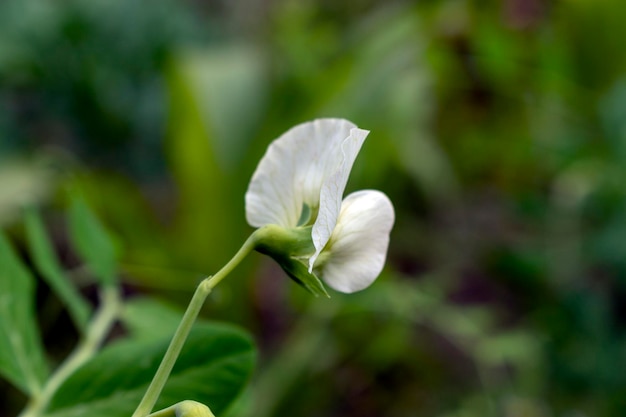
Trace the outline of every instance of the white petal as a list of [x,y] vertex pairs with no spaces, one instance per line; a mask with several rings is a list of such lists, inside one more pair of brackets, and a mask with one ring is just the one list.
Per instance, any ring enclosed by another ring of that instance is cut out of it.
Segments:
[[285,227],[296,227],[304,204],[314,207],[319,207],[322,186],[341,166],[343,157],[341,150],[342,143],[350,136],[350,132],[357,127],[353,123],[342,119],[319,119],[295,126],[273,142],[261,160],[252,178],[245,197],[246,207],[246,219],[251,226],[258,227],[268,224],[275,224]]
[[335,290],[346,293],[351,293],[365,288],[371,284],[381,272],[385,262],[389,241],[389,234],[394,222],[394,211],[392,203],[386,195],[381,192],[373,190],[365,190],[350,194],[343,202],[337,224],[333,232],[327,248],[324,250],[325,264],[321,266],[320,276]]
[[350,136],[346,138],[341,145],[341,150],[342,160],[336,171],[329,177],[324,182],[321,189],[318,216],[313,226],[312,233],[312,238],[316,251],[309,260],[309,272],[311,272],[315,261],[322,250],[329,240],[334,229],[341,209],[343,193],[345,189],[351,169],[364,141],[369,133],[369,131],[356,128],[350,130]]

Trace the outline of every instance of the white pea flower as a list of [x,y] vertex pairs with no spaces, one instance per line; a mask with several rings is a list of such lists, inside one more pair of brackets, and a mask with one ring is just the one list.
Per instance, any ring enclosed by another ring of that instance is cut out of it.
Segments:
[[295,126],[273,142],[261,160],[252,178],[245,196],[247,222],[252,226],[259,228],[257,250],[273,257],[292,278],[316,294],[326,294],[317,277],[321,278],[335,290],[350,293],[366,288],[376,279],[383,267],[389,242],[389,234],[394,222],[394,209],[388,197],[380,191],[366,190],[355,192],[342,199],[352,165],[369,131],[357,128],[353,123],[342,119],[320,119]]

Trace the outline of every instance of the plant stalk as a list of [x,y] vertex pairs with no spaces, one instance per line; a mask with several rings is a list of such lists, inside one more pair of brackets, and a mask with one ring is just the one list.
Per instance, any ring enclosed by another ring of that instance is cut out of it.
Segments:
[[219,271],[215,275],[205,278],[198,286],[177,329],[157,371],[144,396],[132,416],[133,417],[145,417],[149,415],[154,407],[163,388],[169,376],[196,319],[207,297],[215,286],[223,279],[255,248],[256,242],[256,235],[253,233],[247,240],[231,260]]

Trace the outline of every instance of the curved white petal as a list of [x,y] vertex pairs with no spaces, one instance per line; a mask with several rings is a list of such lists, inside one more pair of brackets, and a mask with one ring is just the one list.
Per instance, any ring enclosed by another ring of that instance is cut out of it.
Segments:
[[392,203],[383,192],[372,190],[365,190],[350,194],[343,201],[337,223],[327,247],[324,251],[324,263],[321,267],[320,275],[325,282],[337,291],[351,293],[366,288],[378,277],[384,265],[389,242],[389,234],[394,222],[395,215]]
[[252,178],[245,196],[246,210],[246,219],[251,226],[258,227],[269,224],[274,224],[286,227],[296,227],[304,204],[314,207],[320,206],[320,194],[324,183],[342,167],[343,155],[341,150],[342,144],[356,127],[353,123],[342,119],[320,119],[295,126],[273,142],[261,160]]
[[322,250],[329,240],[334,229],[341,209],[343,193],[345,189],[351,169],[364,141],[369,133],[369,131],[356,128],[350,130],[350,135],[341,143],[341,152],[342,160],[336,171],[323,182],[320,193],[319,208],[318,215],[312,229],[312,239],[316,250],[309,260],[309,272],[311,272],[315,261]]

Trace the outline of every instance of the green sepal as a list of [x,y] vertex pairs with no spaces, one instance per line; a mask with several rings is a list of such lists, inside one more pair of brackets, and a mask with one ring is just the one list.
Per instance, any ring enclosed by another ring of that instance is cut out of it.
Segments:
[[282,257],[303,257],[313,254],[315,251],[311,236],[312,232],[312,227],[284,228],[280,226],[271,224],[262,227],[256,230],[253,235],[255,240],[255,249],[259,252],[270,256],[274,258],[277,256]]
[[258,229],[254,232],[255,244],[255,250],[273,258],[294,281],[316,296],[322,295],[328,297],[329,296],[323,285],[316,275],[308,271],[308,267],[303,263],[301,259],[307,259],[316,251],[311,237],[312,227],[285,228],[275,225],[267,225]]
[[321,295],[330,298],[324,286],[317,276],[309,272],[307,266],[298,259],[290,258],[275,259],[282,268],[295,282],[303,287],[317,297]]

